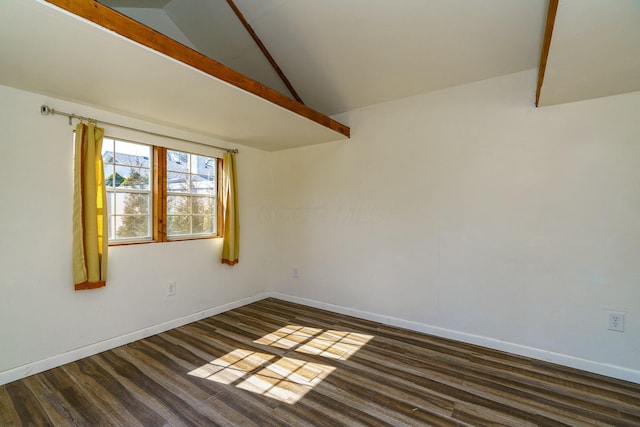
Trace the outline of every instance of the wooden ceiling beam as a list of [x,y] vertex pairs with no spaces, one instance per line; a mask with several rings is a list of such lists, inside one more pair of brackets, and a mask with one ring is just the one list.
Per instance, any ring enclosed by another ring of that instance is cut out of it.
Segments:
[[246,19],[240,10],[235,4],[233,0],[227,0],[227,2],[249,34],[258,46],[266,58],[280,78],[294,98],[303,105],[304,103],[286,76],[261,40]]
[[201,71],[213,77],[226,82],[238,88],[253,94],[265,100],[345,136],[350,137],[350,128],[309,107],[278,92],[170,38],[94,0],[44,0],[47,2],[114,32],[135,42]]
[[539,104],[541,93],[550,47],[555,21],[558,5],[558,0],[550,0],[549,3],[542,48],[539,66],[535,104],[537,108]]

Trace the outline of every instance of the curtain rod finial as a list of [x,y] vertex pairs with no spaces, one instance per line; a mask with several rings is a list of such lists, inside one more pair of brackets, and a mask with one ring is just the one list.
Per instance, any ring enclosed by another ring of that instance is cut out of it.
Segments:
[[41,114],[43,115],[47,115],[51,113],[51,110],[49,106],[45,105],[41,105],[40,110]]

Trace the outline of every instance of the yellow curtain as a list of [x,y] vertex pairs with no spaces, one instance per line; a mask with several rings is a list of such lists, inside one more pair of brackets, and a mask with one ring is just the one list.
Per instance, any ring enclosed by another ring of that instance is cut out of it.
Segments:
[[223,162],[223,178],[222,193],[223,211],[223,246],[221,262],[233,266],[239,262],[239,237],[240,227],[239,220],[237,183],[236,162],[236,154],[233,152],[228,152],[224,155]]
[[92,124],[81,123],[76,127],[75,146],[74,173],[73,239],[73,275],[76,290],[93,289],[105,286],[106,282],[108,246],[107,211],[105,184],[102,157],[102,145],[104,130]]

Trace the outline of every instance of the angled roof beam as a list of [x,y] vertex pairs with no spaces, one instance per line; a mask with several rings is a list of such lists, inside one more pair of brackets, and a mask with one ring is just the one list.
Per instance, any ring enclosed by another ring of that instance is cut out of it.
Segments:
[[140,44],[203,72],[211,76],[252,94],[345,136],[350,137],[350,128],[298,102],[186,46],[94,0],[44,0],[47,2]]
[[539,67],[535,102],[536,108],[539,104],[541,93],[550,47],[555,21],[558,4],[558,0],[550,0],[548,10],[542,49]]
[[255,42],[278,75],[289,91],[296,100],[301,103],[304,104],[304,103],[292,85],[276,62],[251,26],[247,21],[242,13],[232,0],[227,0],[227,2],[236,15]]

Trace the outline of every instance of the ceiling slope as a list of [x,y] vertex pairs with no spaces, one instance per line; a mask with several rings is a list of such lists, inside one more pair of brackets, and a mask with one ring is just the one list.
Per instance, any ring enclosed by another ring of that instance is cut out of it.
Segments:
[[[275,150],[344,139],[344,135],[320,123],[308,119],[253,94],[138,44],[39,0],[7,0],[0,3],[0,58],[0,84],[36,92],[50,96],[95,106],[123,114],[197,132],[220,139],[268,150]],[[330,119],[315,112],[319,121]]]
[[197,0],[148,0],[144,2],[137,0],[98,0],[103,4],[213,59],[283,94],[294,98],[264,55],[251,37],[226,1],[222,0],[207,1]]
[[[321,0],[233,0],[306,104],[318,111],[331,115],[382,102],[534,68],[537,64],[543,34],[547,0]],[[272,70],[224,0],[173,0],[168,4],[159,6],[201,52],[283,93],[288,93]],[[100,0],[107,5],[132,7],[139,4],[138,0]],[[142,22],[150,25],[150,20],[142,17]]]
[[[198,51],[251,78],[258,81],[283,94],[291,96],[289,92],[233,11],[224,0],[209,1],[195,0],[180,0],[169,3],[162,9],[171,20],[176,24],[195,46]],[[140,21],[145,24],[148,22]]]
[[640,90],[640,0],[617,0],[613,1],[591,0],[561,0],[558,6],[539,105],[543,106],[613,95]]
[[259,35],[307,105],[326,114],[333,114],[426,92],[535,68],[538,64],[546,14],[547,0],[404,0],[400,1],[378,0],[234,0]]

